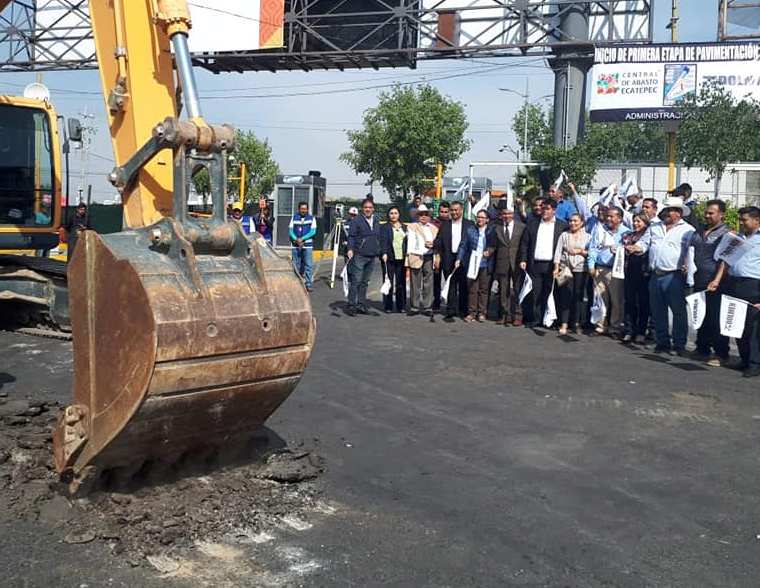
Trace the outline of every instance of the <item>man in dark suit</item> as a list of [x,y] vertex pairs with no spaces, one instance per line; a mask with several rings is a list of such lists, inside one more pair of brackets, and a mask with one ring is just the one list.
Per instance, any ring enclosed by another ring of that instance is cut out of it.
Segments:
[[522,285],[524,273],[518,263],[523,260],[520,256],[520,246],[526,228],[525,224],[515,219],[514,211],[504,206],[500,211],[500,219],[492,224],[494,229],[493,236],[494,278],[498,280],[499,286],[500,306],[505,326],[513,325],[518,326],[522,325],[522,310],[517,301],[520,289]]
[[463,206],[461,202],[451,202],[450,213],[450,219],[442,221],[434,243],[434,250],[438,255],[443,282],[453,273],[449,287],[447,300],[445,321],[452,322],[457,314],[464,317],[467,313],[467,292],[468,288],[466,275],[467,271],[466,267],[455,268],[459,246],[466,235],[469,227],[475,225],[470,221],[463,218]]
[[521,245],[520,261],[520,267],[528,272],[532,281],[533,312],[528,327],[534,327],[542,321],[553,282],[553,259],[559,237],[567,228],[567,223],[556,218],[557,201],[550,198],[544,200],[541,220],[527,225]]

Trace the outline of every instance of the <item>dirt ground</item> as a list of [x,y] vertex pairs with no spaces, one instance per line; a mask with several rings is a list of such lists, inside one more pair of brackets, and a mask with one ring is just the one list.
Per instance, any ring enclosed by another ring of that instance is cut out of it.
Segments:
[[49,429],[61,404],[71,399],[70,343],[0,332],[0,586],[39,587],[355,586],[474,587],[755,587],[760,573],[760,472],[758,460],[760,409],[759,385],[733,370],[709,367],[689,359],[654,355],[649,347],[620,345],[604,338],[558,337],[552,331],[508,328],[491,323],[470,325],[383,314],[351,318],[343,315],[340,295],[319,282],[313,297],[318,333],[313,357],[298,388],[267,422],[268,428],[237,453],[213,456],[195,469],[146,470],[133,488],[108,479],[99,493],[85,500],[70,500],[60,493],[50,466]]

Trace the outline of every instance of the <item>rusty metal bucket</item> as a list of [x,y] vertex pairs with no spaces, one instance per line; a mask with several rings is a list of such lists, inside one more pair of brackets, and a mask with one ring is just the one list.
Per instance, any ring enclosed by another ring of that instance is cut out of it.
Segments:
[[[66,408],[53,435],[56,469],[69,481],[72,492],[95,471],[116,468],[130,469],[148,460],[173,462],[210,447],[222,447],[260,426],[294,389],[309,359],[316,331],[307,292],[288,261],[276,255],[261,237],[248,238],[237,223],[225,221],[227,150],[232,144],[230,129],[214,128],[212,136],[224,138],[203,151],[192,138],[205,135],[191,124],[168,119],[155,127],[153,137],[123,166],[111,173],[113,183],[121,189],[133,183],[140,168],[157,152],[170,146],[174,151],[174,213],[151,226],[109,235],[86,231],[80,239],[67,271],[74,347],[74,403]],[[192,171],[202,166],[210,172],[214,215],[207,219],[194,219],[187,213],[187,196]]]
[[280,258],[260,240],[248,239],[234,222],[222,226],[233,247],[224,255],[192,246],[183,236],[183,226],[169,218],[152,227],[104,236],[88,230],[81,240],[69,267],[74,354],[74,404],[66,408],[53,438],[57,471],[68,473],[74,484],[93,468],[126,467],[145,459],[173,460],[203,447],[217,446],[263,423],[294,389],[309,359],[315,332],[308,295],[287,260]]

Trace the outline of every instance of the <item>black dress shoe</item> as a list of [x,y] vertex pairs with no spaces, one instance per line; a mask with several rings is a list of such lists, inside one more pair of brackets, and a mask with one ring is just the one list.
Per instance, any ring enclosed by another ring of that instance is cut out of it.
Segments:
[[356,316],[356,308],[352,306],[347,306],[344,311],[346,315],[352,317]]
[[371,313],[370,312],[369,308],[363,305],[357,307],[357,313],[360,314],[364,315],[368,315]]
[[669,346],[661,345],[656,345],[654,349],[654,353],[659,354],[669,354],[671,350]]
[[747,378],[760,376],[760,366],[753,366],[744,370],[742,376],[743,377]]
[[446,315],[443,320],[447,323],[454,323],[455,321],[455,319],[453,315]]

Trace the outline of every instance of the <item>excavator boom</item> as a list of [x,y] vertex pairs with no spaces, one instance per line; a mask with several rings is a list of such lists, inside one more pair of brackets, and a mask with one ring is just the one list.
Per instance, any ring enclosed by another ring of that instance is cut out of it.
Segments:
[[[314,340],[315,326],[307,293],[287,260],[278,257],[260,236],[248,239],[239,225],[226,219],[227,158],[234,147],[234,130],[228,126],[209,126],[202,117],[187,44],[191,21],[185,0],[90,0],[90,12],[116,164],[109,178],[122,194],[126,231],[106,236],[87,230],[76,246],[68,271],[74,352],[74,403],[65,409],[54,434],[55,464],[74,490],[89,476],[101,470],[139,468],[146,460],[169,461],[192,457],[207,448],[225,446],[263,422],[294,389],[308,360]],[[202,168],[210,174],[213,217],[197,220],[187,215],[187,197],[192,175]],[[188,120],[179,121],[171,48]]]

